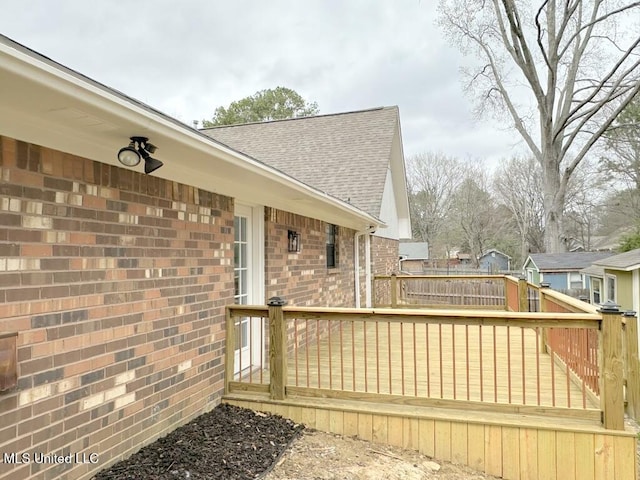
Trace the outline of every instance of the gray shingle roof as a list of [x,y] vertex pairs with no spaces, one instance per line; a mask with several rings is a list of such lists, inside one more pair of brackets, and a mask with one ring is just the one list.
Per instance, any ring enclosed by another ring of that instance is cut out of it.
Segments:
[[540,271],[560,271],[579,270],[587,267],[599,260],[612,256],[612,252],[567,252],[565,253],[541,254],[530,254],[530,257]]
[[350,203],[372,215],[379,217],[384,187],[390,160],[393,138],[399,130],[399,109],[394,106],[353,112],[211,128],[202,130],[208,136],[273,167],[309,185]]
[[608,257],[608,258],[596,261],[593,263],[596,265],[609,268],[610,267],[616,269],[625,269],[640,265],[640,249],[636,249],[630,251]]

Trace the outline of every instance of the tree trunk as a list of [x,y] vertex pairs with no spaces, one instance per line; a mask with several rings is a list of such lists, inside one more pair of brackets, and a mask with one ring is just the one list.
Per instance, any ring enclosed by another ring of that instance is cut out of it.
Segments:
[[546,253],[558,253],[566,251],[566,242],[565,240],[563,220],[566,190],[560,170],[560,146],[552,145],[543,149],[542,155],[543,187],[543,195],[545,216],[544,241],[545,249]]

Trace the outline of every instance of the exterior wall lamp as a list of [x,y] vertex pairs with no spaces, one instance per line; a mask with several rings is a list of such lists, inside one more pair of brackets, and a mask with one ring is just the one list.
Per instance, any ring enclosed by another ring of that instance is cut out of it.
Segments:
[[130,138],[130,142],[129,145],[120,149],[117,156],[119,161],[124,165],[130,167],[134,167],[140,163],[141,157],[145,162],[144,172],[148,174],[160,168],[164,163],[149,156],[157,150],[156,146],[150,143],[146,137],[139,137],[135,136]]
[[299,233],[295,231],[289,230],[288,233],[288,253],[296,253],[300,252],[300,241],[301,241]]

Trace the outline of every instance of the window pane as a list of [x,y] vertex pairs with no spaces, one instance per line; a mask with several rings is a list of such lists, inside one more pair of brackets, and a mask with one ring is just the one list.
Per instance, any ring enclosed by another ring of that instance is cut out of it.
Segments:
[[245,270],[241,270],[239,271],[240,277],[240,284],[241,294],[246,295],[248,291],[247,284],[247,271]]
[[239,240],[243,242],[247,242],[247,218],[245,217],[240,217],[240,233]]
[[607,300],[614,302],[615,300],[615,277],[608,277],[607,280]]
[[239,254],[240,260],[239,267],[242,268],[246,268],[247,266],[247,244],[245,243],[241,243],[240,245],[239,243],[240,252],[240,256]]
[[327,267],[335,267],[335,246],[333,245],[327,244],[326,249],[327,263]]
[[240,236],[239,230],[240,226],[240,217],[235,216],[234,219],[234,240],[237,241],[239,240]]

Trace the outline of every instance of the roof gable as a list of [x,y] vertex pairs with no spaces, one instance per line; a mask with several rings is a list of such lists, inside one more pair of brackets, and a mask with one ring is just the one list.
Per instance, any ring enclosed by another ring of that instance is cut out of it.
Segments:
[[395,137],[400,135],[398,107],[382,107],[368,110],[267,122],[218,127],[201,130],[207,135],[237,150],[261,161],[309,185],[350,203],[376,217],[380,216],[381,205]]
[[640,269],[640,249],[633,250],[616,255],[610,256],[605,259],[599,260],[594,262],[595,265],[611,269],[630,270]]
[[496,249],[490,249],[486,251],[480,256],[480,260],[481,259],[494,253],[507,259],[511,259],[512,258],[508,255]]

